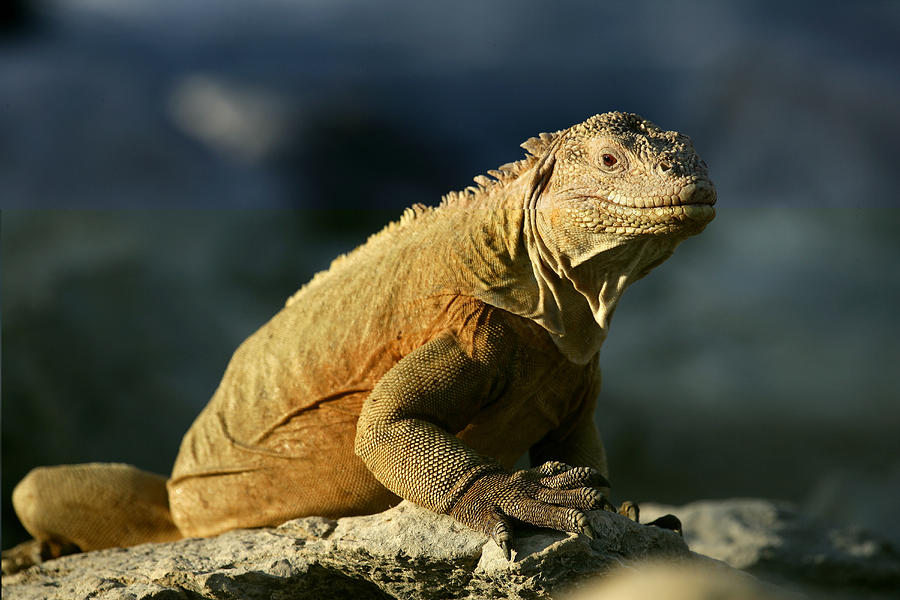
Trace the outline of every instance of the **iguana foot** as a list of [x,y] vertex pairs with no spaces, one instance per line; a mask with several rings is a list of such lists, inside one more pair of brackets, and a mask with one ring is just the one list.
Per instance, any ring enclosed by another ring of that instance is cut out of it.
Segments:
[[507,558],[511,558],[510,547],[513,541],[513,522],[518,521],[541,527],[583,534],[593,539],[594,535],[584,511],[606,508],[608,502],[599,488],[609,488],[609,482],[597,471],[588,467],[574,467],[553,461],[536,468],[508,473],[495,473],[486,475],[474,482],[450,510],[450,514],[463,524],[489,535],[500,546]]
[[634,522],[639,523],[639,507],[637,503],[632,501],[623,501],[621,504],[617,512],[621,515],[625,516]]
[[654,526],[673,531],[683,536],[682,522],[677,517],[671,514],[667,514],[647,524],[650,526]]
[[81,551],[77,545],[69,543],[61,543],[52,541],[32,539],[2,552],[2,574],[7,575],[12,574],[48,560]]
[[[682,535],[682,525],[679,519],[675,516],[671,514],[667,514],[648,523],[645,525],[658,527],[674,531]],[[638,504],[632,501],[623,501],[617,512],[621,515],[625,516],[639,524],[639,508]]]

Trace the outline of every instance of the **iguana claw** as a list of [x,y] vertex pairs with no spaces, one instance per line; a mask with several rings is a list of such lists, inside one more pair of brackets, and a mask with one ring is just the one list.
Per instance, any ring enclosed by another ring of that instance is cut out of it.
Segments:
[[537,468],[517,471],[512,473],[502,472],[488,473],[471,484],[448,513],[462,523],[490,535],[507,557],[511,557],[510,546],[513,541],[513,526],[516,521],[560,531],[583,534],[595,540],[595,534],[590,525],[587,511],[601,509],[608,502],[600,491],[592,487],[599,473],[589,467],[573,467],[557,462],[549,462]]
[[618,510],[618,514],[625,516],[631,520],[639,523],[639,508],[638,504],[632,501],[623,501]]
[[497,545],[499,546],[507,561],[511,560],[511,545],[512,537],[511,526],[507,518],[499,513],[495,513],[494,517],[498,520],[490,532],[490,536]]
[[596,539],[596,535],[593,529],[590,525],[585,525],[581,527],[580,533],[586,536],[592,540]]

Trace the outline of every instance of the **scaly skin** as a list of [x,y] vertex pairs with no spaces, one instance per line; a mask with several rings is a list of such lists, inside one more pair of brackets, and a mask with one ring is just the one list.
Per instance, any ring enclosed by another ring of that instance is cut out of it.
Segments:
[[[491,173],[497,179],[475,178],[480,187],[446,197],[444,207],[462,206],[473,210],[489,202],[513,214],[521,206],[521,227],[511,228],[527,247],[533,277],[556,301],[528,308],[491,290],[474,289],[473,296],[543,324],[564,355],[577,364],[594,362],[614,307],[626,285],[666,258],[681,240],[702,230],[714,215],[715,189],[687,137],[660,129],[635,115],[608,112],[562,132],[531,139],[523,145],[533,157]],[[550,461],[535,469],[510,473],[490,458],[472,452],[457,438],[430,426],[461,405],[466,392],[454,386],[478,380],[476,368],[461,369],[464,353],[435,346],[427,356],[407,355],[380,381],[362,409],[355,449],[381,483],[400,496],[437,511],[449,513],[464,524],[490,535],[509,554],[514,521],[591,535],[584,511],[606,507],[605,460],[582,459],[583,468]],[[505,245],[484,244],[496,250],[492,259],[508,267],[517,244],[507,238]],[[498,371],[511,368],[507,343],[496,343],[503,358],[479,357]],[[497,270],[490,259],[475,265],[476,279],[492,280]],[[423,373],[459,373],[441,384],[432,384]],[[566,311],[584,310],[585,299],[595,319],[570,318]],[[440,399],[429,398],[417,389],[424,382]],[[637,518],[637,506],[628,504],[622,512]],[[394,378],[400,383],[411,389],[394,389]],[[556,321],[557,328],[548,327],[546,321]],[[490,218],[499,219],[496,207]]]
[[[438,207],[415,206],[355,251],[337,259],[290,299],[284,308],[237,349],[214,396],[186,434],[169,481],[125,465],[97,464],[36,470],[18,485],[12,501],[25,527],[40,542],[3,561],[20,568],[49,543],[83,550],[220,533],[234,528],[267,526],[308,515],[340,516],[378,512],[405,498],[490,535],[509,555],[515,523],[522,522],[591,535],[584,511],[609,507],[606,456],[592,417],[601,380],[597,358],[614,309],[627,286],[667,258],[682,240],[701,231],[714,215],[715,189],[687,137],[662,130],[633,114],[606,113],[554,134],[543,134],[522,144],[531,155],[476,179],[477,187],[447,195]],[[535,468],[512,472],[513,463],[527,451]],[[136,524],[132,506],[153,517]],[[621,509],[636,518],[636,506]]]

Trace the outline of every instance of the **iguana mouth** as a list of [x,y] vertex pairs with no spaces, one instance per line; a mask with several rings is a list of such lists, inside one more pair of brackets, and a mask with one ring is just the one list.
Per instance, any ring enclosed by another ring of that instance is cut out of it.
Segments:
[[716,190],[710,182],[703,180],[699,180],[677,188],[673,188],[668,195],[658,195],[650,197],[632,197],[614,191],[598,198],[612,204],[626,208],[641,209],[649,209],[678,206],[697,205],[715,205],[717,197]]

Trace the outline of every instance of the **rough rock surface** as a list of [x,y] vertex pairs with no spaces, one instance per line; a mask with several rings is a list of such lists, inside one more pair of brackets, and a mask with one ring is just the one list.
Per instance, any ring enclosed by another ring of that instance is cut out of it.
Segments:
[[683,559],[691,556],[681,536],[670,531],[636,524],[616,514],[598,511],[590,514],[597,539],[539,529],[521,530],[511,562],[507,562],[496,545],[486,537],[461,526],[447,516],[438,515],[404,502],[392,509],[376,515],[330,520],[318,517],[298,519],[273,529],[239,530],[211,538],[106,550],[61,558],[3,579],[3,597],[21,599],[53,598],[142,599],[209,598],[470,598],[543,598],[583,578],[642,558]]
[[[753,597],[760,588],[752,579],[741,579],[726,565],[697,555],[705,555],[816,599],[893,599],[900,584],[900,555],[892,545],[862,531],[835,528],[802,516],[788,505],[764,500],[701,501],[680,507],[642,504],[641,519],[647,522],[670,511],[684,523],[685,539],[672,532],[634,523],[618,515],[602,512],[590,513],[597,539],[539,529],[521,530],[511,563],[505,560],[495,543],[447,518],[405,503],[381,514],[332,520],[316,517],[295,520],[273,529],[239,530],[216,537],[101,551],[65,557],[3,579],[3,597],[16,599],[59,598],[133,599],[218,598],[546,598],[594,575],[639,569],[632,598],[642,598],[639,587],[647,584],[655,566],[641,564],[648,559],[692,562],[693,568],[677,567],[678,578],[663,570],[662,585],[690,585],[690,577],[722,581],[751,595],[715,596],[729,598]],[[619,598],[612,585],[585,589],[589,598]],[[711,579],[703,575],[711,568],[719,573]],[[760,597],[775,598],[774,592],[763,592]]]

